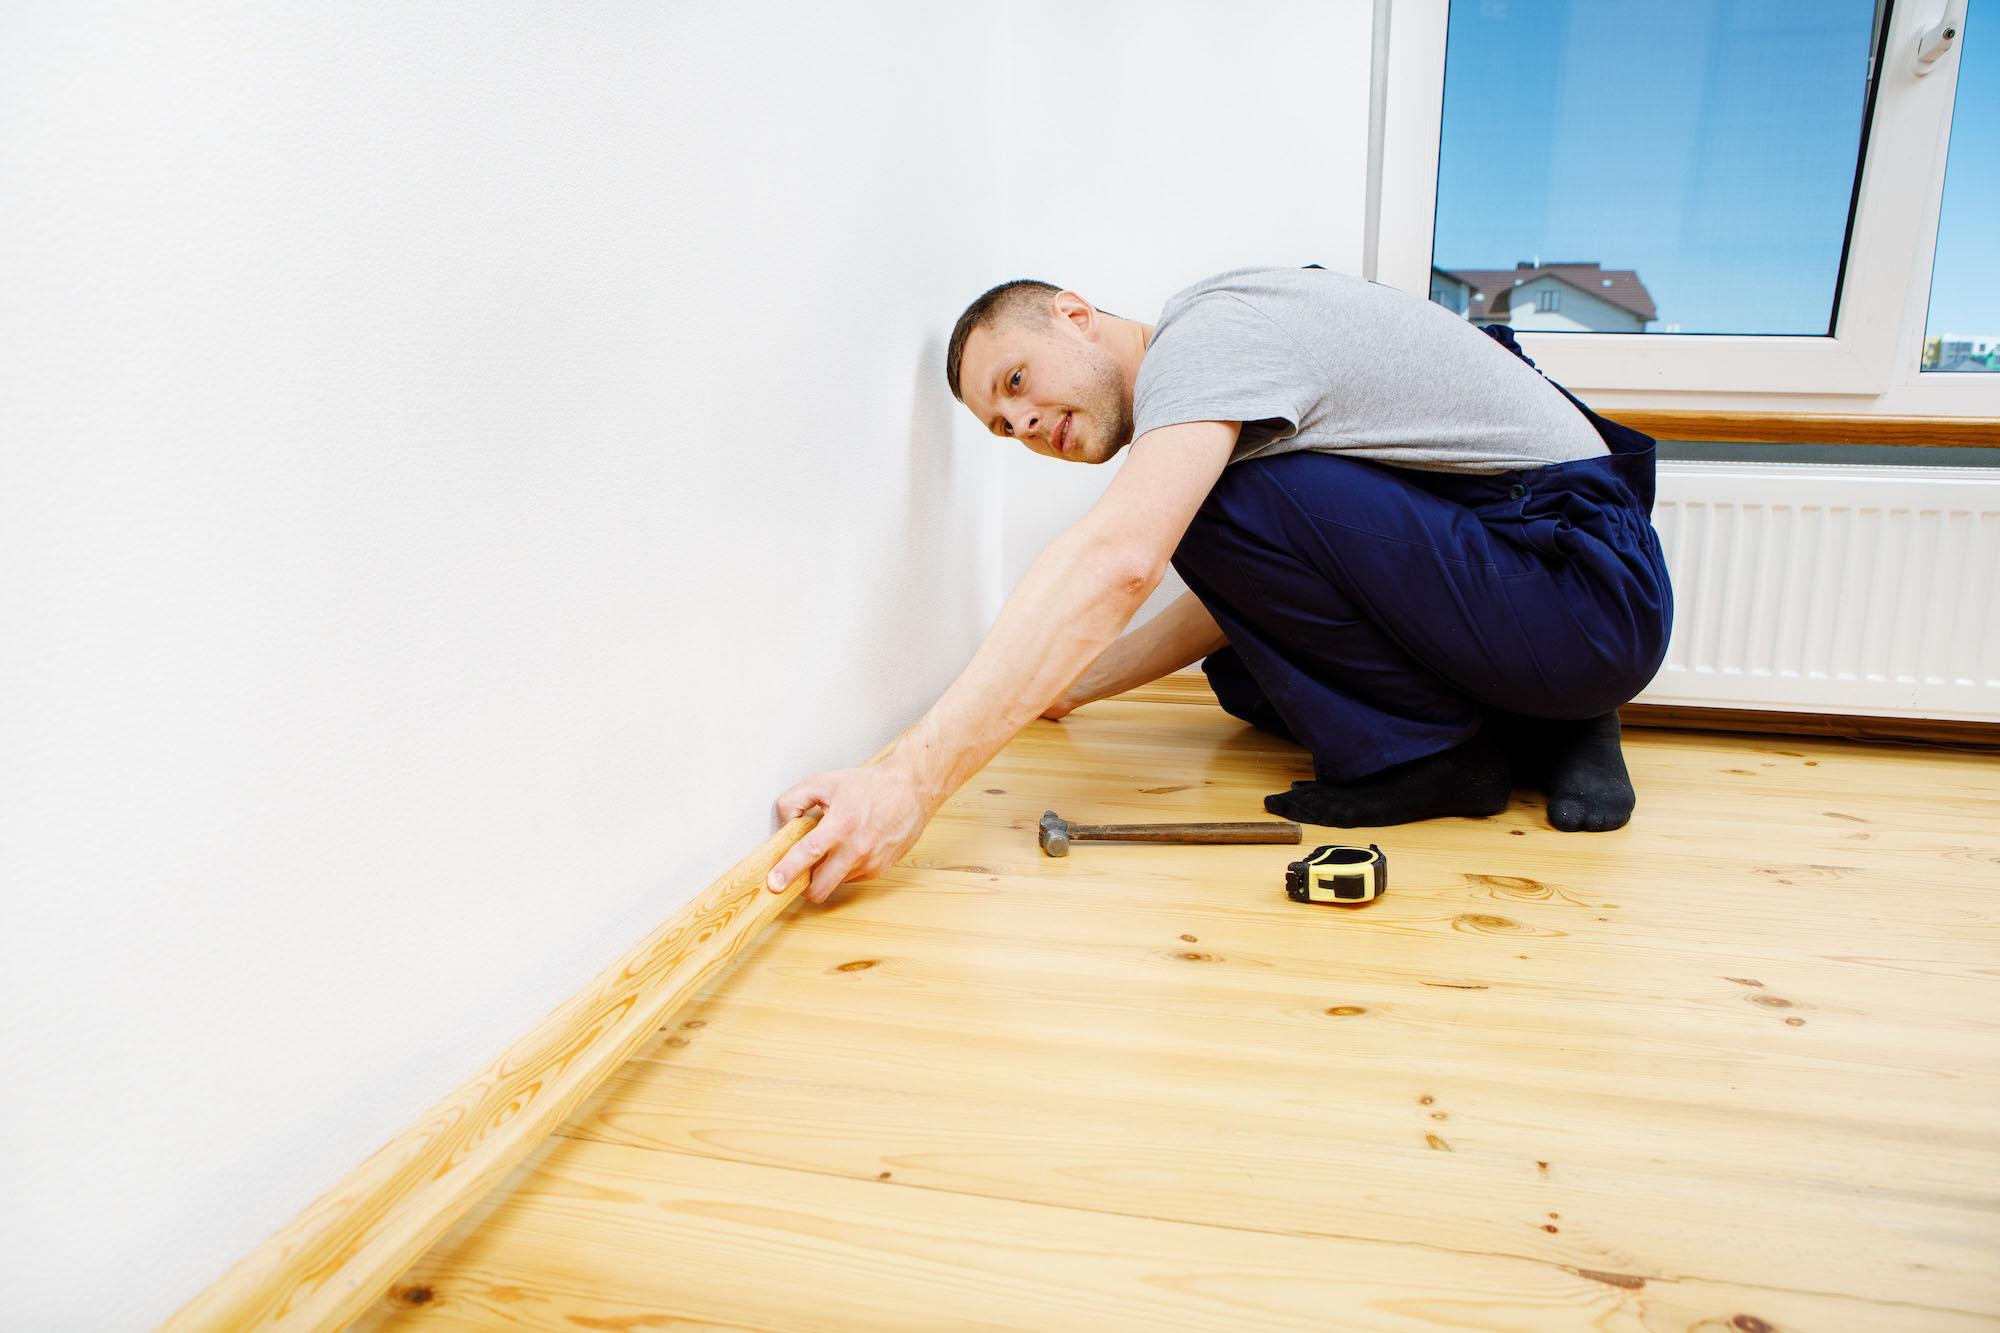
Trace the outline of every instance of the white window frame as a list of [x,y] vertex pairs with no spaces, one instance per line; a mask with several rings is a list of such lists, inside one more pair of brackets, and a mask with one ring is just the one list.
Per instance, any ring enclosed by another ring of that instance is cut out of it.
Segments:
[[[2000,417],[2000,375],[1922,373],[1921,360],[1958,62],[1955,49],[1926,77],[1913,72],[1917,35],[1939,18],[1946,0],[1897,0],[1888,17],[1889,32],[1850,242],[1837,326],[1830,337],[1520,333],[1519,341],[1545,372],[1596,406],[1731,411]],[[1389,24],[1386,43],[1377,38],[1379,170],[1371,277],[1415,294],[1429,296],[1449,0],[1377,0],[1377,22]],[[1984,40],[2000,40],[2000,29],[1989,25]]]

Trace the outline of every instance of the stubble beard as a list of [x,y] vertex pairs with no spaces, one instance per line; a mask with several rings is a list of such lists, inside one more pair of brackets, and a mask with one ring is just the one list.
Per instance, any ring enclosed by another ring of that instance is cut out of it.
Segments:
[[1083,405],[1093,422],[1102,424],[1106,433],[1086,461],[1093,463],[1108,462],[1131,443],[1135,421],[1132,400],[1114,363],[1108,357],[1093,367],[1089,396]]

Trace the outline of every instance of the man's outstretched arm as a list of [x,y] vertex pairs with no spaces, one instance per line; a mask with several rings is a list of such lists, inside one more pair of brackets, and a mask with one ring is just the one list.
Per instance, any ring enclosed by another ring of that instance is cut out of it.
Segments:
[[1133,443],[1118,474],[1088,513],[1041,554],[1017,587],[966,669],[886,757],[874,766],[816,774],[780,796],[777,810],[788,821],[816,805],[825,808],[821,820],[774,867],[770,886],[776,891],[810,868],[809,898],[821,902],[843,881],[879,874],[912,847],[935,810],[1029,721],[1036,717],[1104,651],[1157,584],[1176,545],[1229,458],[1240,423],[1202,422],[1152,430]]
[[1229,640],[1194,593],[1186,592],[1139,628],[1117,639],[1042,714],[1056,720],[1084,704],[1122,693],[1190,665],[1225,647]]

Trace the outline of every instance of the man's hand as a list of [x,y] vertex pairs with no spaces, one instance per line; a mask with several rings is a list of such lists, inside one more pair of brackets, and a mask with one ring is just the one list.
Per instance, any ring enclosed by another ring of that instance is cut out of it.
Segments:
[[820,821],[775,865],[767,885],[774,892],[781,891],[798,875],[811,872],[805,897],[822,904],[843,881],[873,877],[889,868],[917,842],[931,813],[914,784],[889,767],[879,765],[817,774],[786,791],[777,801],[778,814],[787,822],[818,806],[824,811]]

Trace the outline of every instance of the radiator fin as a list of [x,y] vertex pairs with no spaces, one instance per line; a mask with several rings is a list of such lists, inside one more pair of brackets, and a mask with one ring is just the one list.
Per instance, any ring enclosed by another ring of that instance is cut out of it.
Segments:
[[1649,702],[2000,721],[2000,469],[1663,463],[1655,519],[1675,582],[1677,614],[1666,663],[1641,700]]

